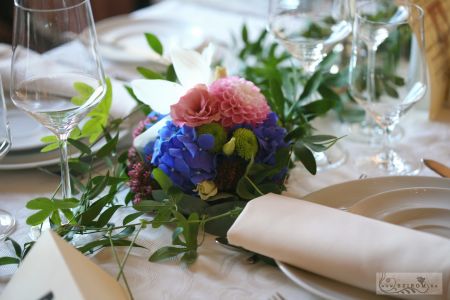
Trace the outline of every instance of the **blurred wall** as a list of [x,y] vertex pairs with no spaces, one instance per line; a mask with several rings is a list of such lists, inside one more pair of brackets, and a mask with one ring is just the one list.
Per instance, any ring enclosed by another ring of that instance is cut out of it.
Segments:
[[[151,0],[90,0],[93,11],[94,17],[96,21],[116,15],[125,14],[140,8],[150,5],[153,1]],[[13,11],[14,0],[0,0],[0,43],[11,43],[12,37]]]

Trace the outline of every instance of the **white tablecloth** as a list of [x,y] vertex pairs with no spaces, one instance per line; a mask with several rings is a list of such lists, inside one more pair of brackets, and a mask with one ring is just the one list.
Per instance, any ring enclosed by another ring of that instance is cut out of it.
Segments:
[[[176,260],[160,263],[151,263],[147,261],[150,254],[160,247],[171,244],[171,231],[167,228],[154,229],[148,228],[140,234],[138,242],[149,249],[133,249],[125,269],[125,273],[134,295],[135,299],[268,299],[277,291],[287,299],[317,299],[317,297],[294,284],[276,268],[263,263],[251,264],[246,262],[248,255],[226,249],[215,244],[213,236],[208,236],[199,251],[199,257],[196,263],[189,267],[181,264]],[[0,171],[0,205],[14,214],[18,220],[18,226],[12,237],[22,242],[27,241],[29,229],[24,221],[29,212],[24,207],[26,201],[38,196],[50,195],[56,187],[59,179],[37,170],[24,171]],[[238,33],[241,25],[244,21],[254,27],[264,27],[264,20],[252,16],[244,17],[235,13],[221,13],[212,9],[180,1],[167,1],[135,13],[136,16],[178,18],[196,23],[204,28],[211,37],[228,41],[230,30]],[[411,110],[401,122],[406,134],[398,144],[407,148],[417,158],[432,158],[450,165],[450,124],[428,122],[426,111],[417,107]],[[361,172],[354,167],[354,158],[366,152],[367,145],[355,143],[347,137],[338,143],[349,152],[349,159],[342,167],[313,176],[308,174],[300,167],[293,169],[289,181],[288,194],[300,197],[329,185],[359,178]],[[105,249],[92,258],[96,263],[115,276],[119,270],[109,249]],[[344,133],[342,124],[336,123],[331,115],[327,120],[318,122],[318,128],[326,127],[326,133],[334,133],[338,135]],[[14,267],[0,267],[0,293],[13,271]],[[0,255],[6,255],[13,250],[2,245]],[[419,175],[436,176],[434,173],[424,168]],[[115,66],[110,62],[104,62],[108,70]],[[119,249],[120,254],[124,255],[124,249]]]

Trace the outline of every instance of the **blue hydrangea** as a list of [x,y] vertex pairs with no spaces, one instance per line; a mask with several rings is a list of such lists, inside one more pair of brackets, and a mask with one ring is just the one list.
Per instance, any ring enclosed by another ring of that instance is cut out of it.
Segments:
[[154,166],[158,167],[168,175],[174,184],[178,186],[185,192],[191,192],[195,188],[197,184],[205,180],[210,180],[214,178],[216,174],[215,167],[215,155],[207,151],[213,148],[214,144],[214,137],[209,134],[204,134],[197,136],[195,129],[186,125],[181,127],[175,126],[171,121],[167,121],[166,126],[160,129],[158,139],[153,143],[148,145],[144,150],[151,152],[152,156],[151,162]]
[[277,151],[281,148],[288,147],[288,144],[284,140],[287,134],[286,128],[281,127],[277,124],[278,120],[277,116],[274,112],[270,112],[268,116],[264,123],[252,129],[258,139],[259,145],[259,149],[258,153],[256,157],[256,162],[272,165],[276,163],[275,159],[275,155]]

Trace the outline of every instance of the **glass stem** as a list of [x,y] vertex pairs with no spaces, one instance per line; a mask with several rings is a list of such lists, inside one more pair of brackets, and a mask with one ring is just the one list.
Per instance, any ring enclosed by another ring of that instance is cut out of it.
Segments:
[[391,143],[391,137],[392,129],[394,129],[390,126],[383,126],[383,138],[382,151],[386,164],[388,167],[394,165],[393,158],[394,160],[393,155]]
[[59,141],[60,156],[61,174],[61,182],[62,194],[63,198],[70,198],[72,197],[70,180],[70,175],[68,161],[68,154],[67,143],[68,135],[64,134],[66,135],[61,135],[58,137]]
[[367,85],[369,96],[369,104],[373,102],[376,98],[375,72],[376,54],[377,48],[375,47],[370,47],[369,45],[368,50],[368,55],[367,70],[368,74],[367,79]]

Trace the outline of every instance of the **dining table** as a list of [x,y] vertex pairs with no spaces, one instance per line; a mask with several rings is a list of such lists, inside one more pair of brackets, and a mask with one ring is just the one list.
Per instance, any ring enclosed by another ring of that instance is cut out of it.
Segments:
[[[171,244],[172,228],[163,226],[157,229],[147,228],[140,233],[136,242],[146,248],[133,248],[124,269],[134,299],[321,299],[320,296],[294,283],[276,266],[260,261],[254,262],[248,259],[251,254],[227,248],[217,243],[214,236],[206,234],[204,242],[198,251],[198,259],[191,265],[187,265],[174,258],[161,262],[151,262],[147,259],[157,249]],[[200,1],[165,0],[134,12],[126,17],[131,19],[164,21],[165,26],[170,26],[170,21],[183,23],[199,29],[205,40],[219,45],[224,49],[233,42],[233,36],[239,36],[243,23],[248,26],[250,36],[255,36],[266,27],[265,8],[258,6],[241,9],[238,4],[227,9],[223,5],[217,6]],[[367,152],[371,145],[354,140],[348,130],[348,124],[339,121],[335,114],[332,112],[326,116],[315,121],[314,126],[321,133],[342,136],[337,145],[346,151],[347,159],[341,166],[311,175],[301,164],[297,164],[290,172],[287,187],[286,195],[300,199],[312,193],[335,184],[357,180],[366,176],[362,170],[357,169],[354,159]],[[26,202],[33,198],[51,195],[58,185],[59,177],[37,168],[0,171],[0,207],[12,213],[16,218],[16,229],[10,236],[21,244],[30,240],[30,228],[25,221],[31,213],[25,206]],[[414,107],[402,118],[401,125],[405,133],[395,143],[409,151],[416,159],[431,158],[450,166],[450,124],[431,121],[428,114],[429,99],[425,98],[421,104]],[[107,75],[118,80],[127,81],[140,77],[131,63],[122,63],[103,57],[103,63]],[[119,270],[111,249],[106,248],[90,256],[91,260],[115,278]],[[0,266],[0,295],[16,269],[15,265]],[[0,245],[0,256],[10,256],[14,254],[11,244],[3,241]],[[424,166],[417,175],[422,176],[438,177],[438,175]],[[128,207],[118,213],[124,216],[132,212],[134,208]],[[126,247],[116,247],[119,256],[125,255]],[[344,198],[347,194],[343,193],[334,196]],[[122,142],[131,144],[131,140]]]

